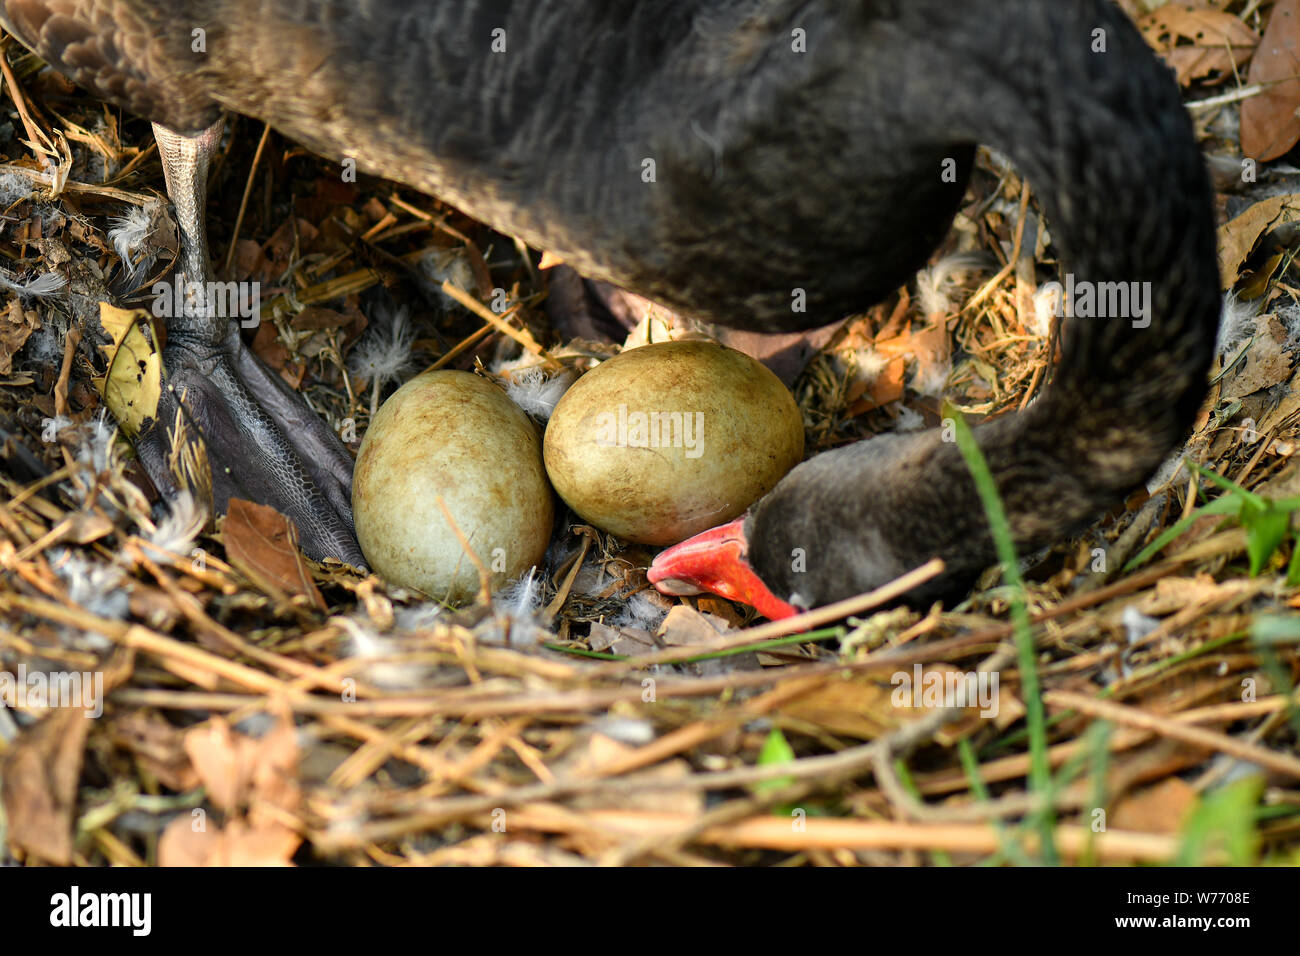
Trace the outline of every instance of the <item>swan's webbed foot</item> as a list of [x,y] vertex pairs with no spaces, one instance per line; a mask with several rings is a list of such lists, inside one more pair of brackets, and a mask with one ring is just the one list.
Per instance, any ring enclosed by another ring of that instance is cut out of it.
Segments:
[[227,340],[215,346],[171,339],[163,353],[166,379],[159,407],[158,424],[136,441],[141,463],[164,495],[177,489],[169,461],[178,408],[186,438],[201,441],[211,470],[213,502],[221,512],[235,496],[268,505],[295,521],[302,549],[316,561],[331,556],[358,567],[365,567],[353,528],[350,503],[352,459],[340,440],[285,382],[246,349],[232,324]]
[[220,141],[221,122],[195,136],[185,136],[155,125],[155,133],[181,235],[181,260],[174,279],[186,293],[184,314],[169,319],[163,358],[165,378],[155,426],[136,441],[141,463],[163,495],[170,498],[179,488],[172,470],[174,432],[179,420],[186,441],[202,441],[211,473],[214,505],[223,512],[230,497],[245,498],[274,508],[294,521],[302,549],[315,560],[333,557],[362,568],[365,563],[354,532],[350,500],[353,460],[342,442],[293,389],[249,351],[240,338],[238,322],[217,313],[216,303],[203,292],[210,277],[203,217],[208,161]]

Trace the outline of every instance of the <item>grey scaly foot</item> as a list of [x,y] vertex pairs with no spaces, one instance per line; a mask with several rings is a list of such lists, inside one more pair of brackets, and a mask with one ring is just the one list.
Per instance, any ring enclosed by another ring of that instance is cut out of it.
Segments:
[[365,564],[355,537],[350,506],[352,459],[342,442],[300,396],[243,345],[236,322],[222,314],[203,292],[211,278],[203,216],[209,160],[221,140],[222,121],[196,135],[186,136],[156,125],[154,129],[181,235],[181,259],[174,279],[186,293],[184,315],[169,318],[164,356],[165,384],[156,426],[137,443],[142,464],[165,496],[176,489],[168,464],[172,429],[179,405],[189,435],[203,441],[212,473],[214,504],[223,512],[230,497],[246,498],[272,507],[294,520],[303,550],[314,559],[333,557],[362,568]]

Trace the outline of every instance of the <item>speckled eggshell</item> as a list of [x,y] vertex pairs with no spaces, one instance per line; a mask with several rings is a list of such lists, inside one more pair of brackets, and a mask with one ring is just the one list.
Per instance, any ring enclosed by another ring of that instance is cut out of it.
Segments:
[[[684,341],[636,347],[602,363],[577,381],[557,404],[544,436],[544,458],[548,475],[564,501],[587,522],[632,542],[669,545],[740,515],[802,459],[804,434],[800,412],[790,392],[771,371],[747,355],[712,342]],[[680,413],[680,427],[672,413]]]
[[373,569],[391,583],[418,589],[433,598],[454,603],[472,598],[479,588],[478,572],[437,504],[440,495],[474,551],[493,573],[494,585],[516,578],[543,559],[553,525],[553,495],[544,470],[538,433],[533,423],[497,386],[471,373],[433,370],[413,378],[393,394],[378,411],[362,441],[354,472],[352,497],[356,531],[363,553]]

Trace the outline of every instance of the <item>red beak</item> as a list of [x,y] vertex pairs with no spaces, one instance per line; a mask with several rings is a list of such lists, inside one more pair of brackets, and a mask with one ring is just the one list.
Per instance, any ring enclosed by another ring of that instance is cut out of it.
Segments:
[[783,619],[800,613],[798,609],[775,596],[760,579],[746,560],[748,542],[744,534],[744,515],[729,523],[703,532],[661,552],[654,560],[648,572],[648,579],[662,593],[673,595],[695,594],[706,591],[750,605],[771,620]]

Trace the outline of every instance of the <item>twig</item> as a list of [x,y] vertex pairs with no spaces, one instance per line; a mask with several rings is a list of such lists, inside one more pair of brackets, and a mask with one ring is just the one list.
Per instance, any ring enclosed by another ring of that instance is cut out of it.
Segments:
[[554,367],[559,367],[560,363],[539,344],[527,330],[516,329],[489,308],[447,279],[441,286],[442,291],[489,324],[514,340],[527,350],[538,356]]
[[254,154],[230,239],[226,258],[223,269],[223,277],[229,278],[240,232],[259,165],[270,134],[270,124],[264,124],[264,128]]
[[1178,740],[1212,751],[1223,753],[1290,777],[1300,779],[1300,758],[1270,750],[1235,738],[1131,707],[1097,699],[1078,693],[1056,690],[1043,694],[1044,702],[1053,708],[1076,710],[1084,714],[1127,726],[1150,730],[1162,736]]
[[593,675],[604,677],[619,675],[631,670],[680,661],[721,650],[728,650],[816,628],[887,603],[942,573],[944,569],[943,560],[935,558],[889,583],[872,591],[781,620],[768,622],[716,641],[669,649],[594,668]]
[[[984,824],[938,824],[808,818],[797,821],[765,816],[707,829],[696,836],[696,842],[728,847],[746,847],[796,852],[814,849],[883,850],[935,850],[984,856],[1000,850],[1000,838],[994,829]],[[693,823],[690,815],[664,812],[612,810],[592,810],[562,818],[530,805],[508,814],[509,827],[547,832],[584,833],[618,839],[668,837]],[[1099,859],[1109,862],[1166,862],[1176,855],[1179,844],[1177,836],[1113,830],[1095,834],[1086,827],[1065,825],[1056,827],[1052,837],[1059,853],[1074,859],[1093,851]],[[1036,834],[1026,835],[1027,849],[1034,852]]]
[[484,606],[490,605],[491,599],[491,575],[487,567],[471,546],[469,541],[455,520],[443,497],[438,495],[435,500],[445,519],[460,543],[463,550],[477,569],[480,585],[478,600]]

